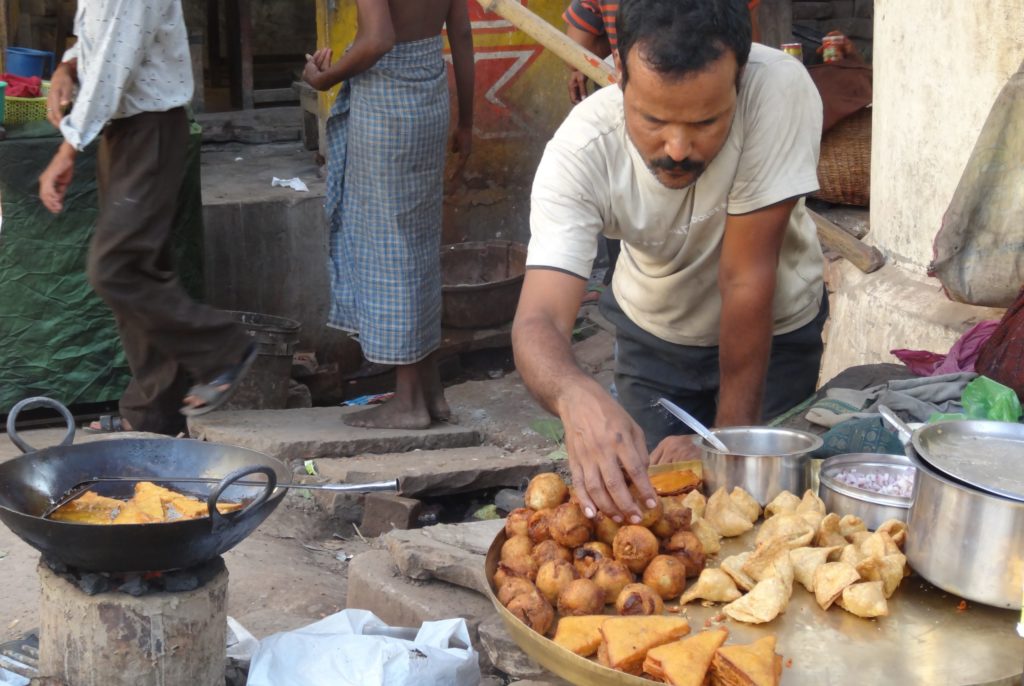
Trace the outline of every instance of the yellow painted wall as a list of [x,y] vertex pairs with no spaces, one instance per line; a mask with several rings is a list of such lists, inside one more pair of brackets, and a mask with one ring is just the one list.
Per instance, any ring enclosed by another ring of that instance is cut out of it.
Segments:
[[[570,108],[566,84],[569,72],[563,62],[496,15],[485,14],[475,0],[468,0],[473,25],[476,72],[474,151],[467,169],[468,185],[446,200],[445,242],[496,237],[525,241],[528,236],[529,188],[544,146]],[[331,47],[338,56],[352,40],[356,32],[355,0],[317,0],[318,45]],[[521,0],[529,9],[561,29],[566,0]],[[332,91],[320,96],[321,126],[337,91]],[[453,93],[453,118],[457,107]]]

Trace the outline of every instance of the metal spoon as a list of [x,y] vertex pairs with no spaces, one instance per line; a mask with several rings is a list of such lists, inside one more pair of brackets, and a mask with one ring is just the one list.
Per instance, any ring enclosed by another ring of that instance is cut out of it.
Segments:
[[717,450],[724,453],[729,453],[727,446],[705,426],[698,420],[673,402],[665,398],[660,398],[658,404],[697,433]]

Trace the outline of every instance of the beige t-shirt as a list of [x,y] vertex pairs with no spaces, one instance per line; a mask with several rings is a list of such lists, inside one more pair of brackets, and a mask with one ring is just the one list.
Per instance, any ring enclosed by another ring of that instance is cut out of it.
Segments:
[[[615,297],[627,316],[643,329],[667,341],[685,345],[708,346],[718,345],[721,299],[717,284],[719,260],[727,214],[745,214],[818,189],[817,170],[822,123],[822,102],[803,64],[779,51],[755,43],[740,82],[736,112],[726,143],[695,184],[684,190],[670,190],[659,183],[629,139],[625,129],[622,91],[616,84],[600,90],[575,107],[546,147],[533,184],[528,266],[554,268],[589,278],[601,234],[624,241],[612,283]],[[813,320],[822,302],[823,258],[814,227],[801,199],[793,210],[781,252],[773,306],[775,335],[790,332]]]

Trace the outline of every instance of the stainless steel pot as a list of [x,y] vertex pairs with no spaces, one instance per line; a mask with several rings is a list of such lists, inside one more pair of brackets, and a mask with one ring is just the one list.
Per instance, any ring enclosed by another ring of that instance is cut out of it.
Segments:
[[1021,609],[1024,584],[1024,502],[998,496],[971,488],[937,472],[918,453],[913,444],[921,433],[942,425],[925,426],[913,432],[886,407],[880,411],[890,424],[896,427],[905,446],[907,455],[917,471],[908,522],[909,531],[905,551],[912,568],[935,586],[969,600],[1001,608]]
[[870,530],[875,530],[886,520],[895,519],[906,522],[908,518],[911,498],[881,494],[846,484],[836,478],[837,474],[845,470],[904,472],[914,473],[915,469],[909,459],[902,455],[894,455],[863,453],[854,453],[833,456],[823,461],[819,475],[819,495],[829,512],[859,516]]
[[700,441],[703,478],[709,494],[721,487],[731,490],[738,485],[749,493],[764,506],[784,489],[800,496],[810,485],[810,453],[822,446],[823,440],[814,434],[789,429],[768,427],[728,427],[712,431],[729,449],[728,453],[717,450],[705,441]]

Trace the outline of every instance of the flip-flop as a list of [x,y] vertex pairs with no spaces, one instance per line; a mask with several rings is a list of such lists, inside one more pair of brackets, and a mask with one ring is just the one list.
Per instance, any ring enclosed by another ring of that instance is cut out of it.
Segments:
[[[231,398],[238,389],[241,381],[251,368],[257,357],[258,353],[255,343],[250,343],[242,360],[206,383],[194,385],[186,395],[197,397],[205,403],[197,407],[184,405],[180,410],[181,414],[190,417],[205,415],[219,408]],[[228,388],[221,389],[222,385]]]
[[128,432],[133,430],[126,427],[122,418],[116,415],[102,415],[98,418],[99,428],[92,428],[90,423],[82,426],[80,430],[84,433],[89,434],[102,434]]

